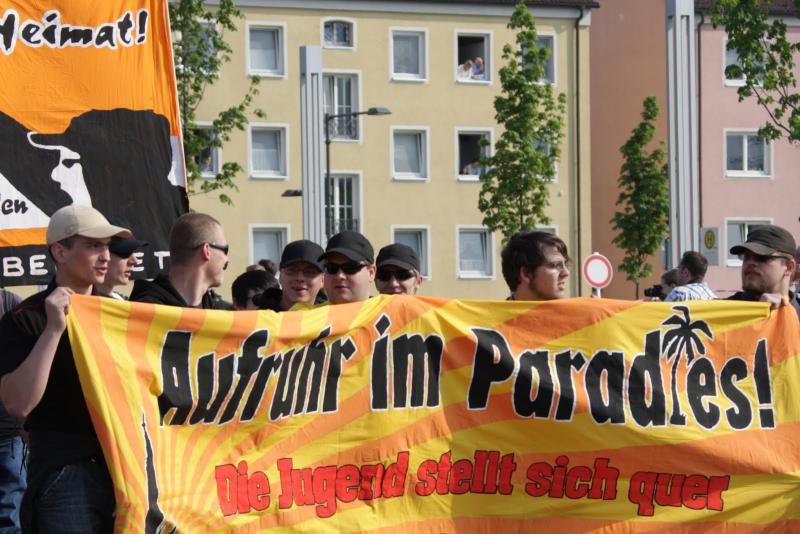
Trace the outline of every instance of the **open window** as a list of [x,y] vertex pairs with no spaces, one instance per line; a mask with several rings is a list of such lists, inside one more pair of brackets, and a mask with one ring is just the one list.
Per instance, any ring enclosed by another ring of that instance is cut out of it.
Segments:
[[457,32],[456,37],[457,56],[456,61],[456,81],[461,83],[486,82],[491,81],[491,34],[479,32]]
[[480,162],[481,158],[488,156],[490,153],[492,138],[490,130],[463,129],[457,129],[457,146],[456,173],[459,181],[477,181],[485,171]]

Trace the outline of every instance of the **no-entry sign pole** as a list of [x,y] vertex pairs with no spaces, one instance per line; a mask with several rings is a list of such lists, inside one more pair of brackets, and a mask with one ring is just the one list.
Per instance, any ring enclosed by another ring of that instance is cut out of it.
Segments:
[[601,297],[601,290],[609,285],[613,278],[613,269],[611,263],[604,255],[595,252],[587,257],[583,265],[583,277],[593,289],[594,296]]

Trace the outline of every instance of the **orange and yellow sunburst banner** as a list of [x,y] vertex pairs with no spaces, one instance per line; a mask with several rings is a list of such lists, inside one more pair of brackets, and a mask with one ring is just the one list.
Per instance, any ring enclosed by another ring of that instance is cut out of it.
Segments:
[[670,304],[587,299],[546,302],[485,302],[406,297],[379,297],[366,302],[285,313],[204,311],[75,296],[68,316],[69,333],[87,403],[113,477],[117,501],[116,532],[259,532],[267,530],[309,532],[469,532],[590,531],[615,532],[800,530],[800,326],[790,306],[771,313],[765,304],[717,301]]

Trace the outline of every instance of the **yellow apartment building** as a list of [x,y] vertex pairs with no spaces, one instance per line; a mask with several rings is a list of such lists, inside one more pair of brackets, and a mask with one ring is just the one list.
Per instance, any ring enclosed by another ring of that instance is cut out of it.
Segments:
[[[224,295],[235,276],[263,257],[277,261],[285,243],[306,237],[324,242],[325,236],[347,227],[363,232],[377,249],[392,242],[404,242],[419,251],[424,276],[422,295],[482,299],[503,299],[509,294],[500,267],[501,236],[485,231],[477,205],[480,186],[478,173],[469,165],[480,153],[480,139],[496,140],[502,130],[494,118],[493,101],[501,89],[498,77],[503,46],[516,38],[506,26],[515,4],[510,1],[334,1],[244,0],[237,3],[245,14],[237,32],[226,36],[233,49],[232,60],[224,66],[219,81],[207,91],[197,122],[210,121],[218,110],[235,103],[245,93],[251,74],[263,78],[255,105],[266,112],[267,119],[252,118],[245,132],[234,132],[230,142],[206,161],[210,174],[224,161],[238,161],[245,170],[237,178],[239,192],[232,195],[234,206],[223,206],[214,197],[193,196],[192,209],[211,213],[223,223],[232,251]],[[546,78],[568,97],[566,129],[556,177],[551,186],[550,230],[565,240],[576,263],[572,270],[571,295],[587,295],[587,287],[580,279],[580,261],[591,253],[589,106],[589,29],[594,2],[586,0],[539,0],[527,2],[536,19],[540,43],[553,49]],[[392,114],[330,119],[330,179],[326,178],[323,132],[324,114],[349,114],[374,108],[387,108]]]

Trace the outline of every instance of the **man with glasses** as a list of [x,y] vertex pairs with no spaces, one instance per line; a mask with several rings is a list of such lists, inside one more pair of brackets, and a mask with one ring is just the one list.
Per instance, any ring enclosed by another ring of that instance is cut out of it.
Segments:
[[130,299],[135,301],[184,307],[194,307],[208,309],[230,309],[214,293],[211,289],[222,284],[227,266],[229,249],[222,226],[216,219],[204,213],[187,213],[178,218],[172,228],[170,236],[170,266],[168,275],[160,274],[152,281],[136,280]]
[[406,245],[396,243],[383,247],[379,252],[376,263],[377,268],[375,284],[380,294],[398,294],[415,295],[422,283],[423,278],[420,272],[420,264],[416,252]]
[[331,304],[339,304],[363,301],[369,299],[369,291],[375,276],[374,254],[373,247],[363,235],[354,231],[343,231],[330,238],[325,251],[318,259],[324,263],[324,287]]
[[742,290],[729,297],[728,300],[762,301],[771,303],[774,308],[784,304],[788,298],[800,318],[800,304],[789,287],[791,278],[796,266],[795,258],[796,244],[792,235],[785,229],[772,225],[760,225],[750,231],[745,242],[730,249],[731,254],[738,254],[742,260],[741,272],[742,280]]
[[323,285],[323,266],[320,259],[325,253],[323,249],[318,244],[308,240],[297,240],[285,246],[280,259],[279,281],[282,289],[282,294],[278,311],[288,311],[296,304],[314,305],[319,302],[317,300]]
[[570,261],[566,245],[561,239],[554,235],[540,231],[524,231],[513,235],[501,252],[503,276],[511,292],[510,300],[552,300],[566,298]]
[[96,291],[99,295],[120,300],[125,300],[125,297],[113,290],[117,286],[128,286],[134,268],[140,261],[133,253],[148,245],[146,241],[141,241],[132,236],[127,238],[115,236],[110,239],[109,246],[110,259],[104,281],[96,287]]

